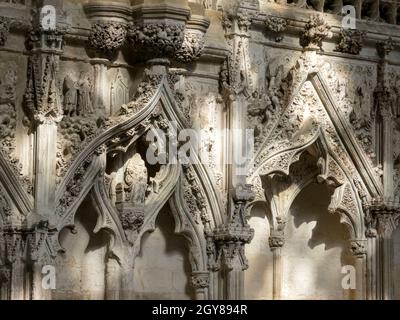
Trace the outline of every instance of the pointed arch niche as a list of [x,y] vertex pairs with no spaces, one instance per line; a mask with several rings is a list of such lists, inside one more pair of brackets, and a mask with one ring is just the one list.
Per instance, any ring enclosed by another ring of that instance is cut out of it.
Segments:
[[272,251],[269,247],[269,239],[271,232],[271,216],[269,208],[261,204],[255,204],[251,210],[249,222],[250,227],[254,230],[254,237],[251,243],[246,248],[246,254],[249,263],[249,267],[245,275],[245,291],[246,299],[269,300],[273,299],[273,264],[274,260]]
[[282,248],[282,288],[281,299],[336,299],[351,299],[351,291],[342,289],[342,280],[344,276],[341,272],[343,266],[354,265],[354,259],[348,249],[348,241],[350,237],[344,225],[340,224],[340,217],[330,213],[328,209],[332,194],[326,186],[318,184],[314,181],[303,189],[298,195],[290,207],[286,220],[285,235],[285,244]]
[[90,198],[88,196],[81,204],[78,209],[75,216],[74,227],[63,229],[59,236],[59,240],[64,252],[57,257],[56,262],[56,270],[62,270],[62,272],[56,272],[56,289],[52,291],[53,299],[104,299],[106,287],[105,278],[105,263],[107,251],[107,245],[110,240],[109,234],[104,230],[94,233],[98,218],[98,213]]
[[177,299],[181,300],[192,299],[196,297],[194,288],[190,285],[191,273],[191,269],[188,252],[187,244],[184,238],[175,234],[175,223],[170,207],[167,203],[161,210],[157,217],[154,231],[145,235],[142,240],[140,252],[135,261],[134,276],[134,288],[133,299]]
[[[382,186],[366,156],[353,135],[341,110],[337,105],[321,73],[314,67],[309,70],[307,65],[299,63],[293,70],[292,76],[293,82],[286,104],[276,121],[266,126],[265,139],[255,155],[255,167],[249,179],[249,183],[254,184],[257,197],[252,205],[250,222],[255,230],[255,240],[249,246],[251,272],[260,275],[259,282],[255,284],[247,272],[245,279],[248,299],[259,288],[263,288],[266,298],[271,297],[275,299],[357,299],[365,297],[367,284],[365,251],[359,249],[366,245],[363,206],[363,201],[380,194],[382,190]],[[341,272],[343,266],[352,266],[356,271],[356,290],[343,290],[342,283],[344,276]],[[273,254],[272,263],[256,263],[271,250]],[[261,203],[264,207],[264,214],[259,210]],[[257,257],[252,257],[252,252],[257,252]],[[272,282],[272,287],[268,286],[266,282]],[[264,233],[261,237],[258,232]]]
[[[173,162],[162,164],[151,164],[146,153],[155,142],[170,146],[170,139],[176,137],[180,130],[186,127],[180,110],[171,92],[167,78],[158,76],[160,82],[154,90],[154,94],[140,110],[128,117],[124,117],[84,148],[71,165],[57,191],[57,228],[62,231],[59,238],[68,258],[59,258],[60,264],[68,265],[69,269],[63,266],[60,270],[70,270],[65,276],[70,284],[61,294],[72,298],[78,289],[98,298],[113,299],[160,299],[204,299],[216,297],[220,289],[214,281],[216,275],[208,270],[206,230],[211,230],[222,222],[222,203],[214,188],[215,184],[211,175],[198,159],[198,155],[194,152],[197,164],[183,165]],[[99,276],[93,286],[83,287],[80,275],[93,239],[97,240],[94,273]],[[153,142],[148,141],[148,134],[156,138]]]

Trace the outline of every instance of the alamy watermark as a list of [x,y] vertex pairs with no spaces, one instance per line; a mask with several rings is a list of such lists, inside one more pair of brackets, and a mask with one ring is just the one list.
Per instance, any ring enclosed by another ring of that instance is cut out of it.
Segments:
[[[160,129],[149,130],[145,138],[148,145],[146,153],[146,161],[151,165],[155,165],[180,164],[184,165],[193,164],[210,164],[210,153],[217,152],[210,147],[209,139],[210,135],[208,130],[183,129],[178,132],[176,122],[170,122],[168,133]],[[254,129],[234,129],[232,130],[223,130],[215,132],[215,136],[224,141],[235,140],[235,150],[232,150],[231,155],[224,159],[224,164],[229,165],[235,165],[237,175],[246,175],[251,165],[254,154],[255,146]]]
[[46,5],[41,8],[40,17],[40,22],[42,29],[48,31],[52,31],[56,30],[56,10],[54,6],[50,5]]
[[350,5],[347,5],[342,7],[342,13],[344,16],[342,19],[342,28],[345,29],[356,29],[356,10],[354,6]]
[[350,265],[345,265],[347,266],[343,266],[341,272],[345,275],[342,279],[341,285],[344,290],[356,290],[356,282],[357,284],[356,277],[356,269],[354,266]]

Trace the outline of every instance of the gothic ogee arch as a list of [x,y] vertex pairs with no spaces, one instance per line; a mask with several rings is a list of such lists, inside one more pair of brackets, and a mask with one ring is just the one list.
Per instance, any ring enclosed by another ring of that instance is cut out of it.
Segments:
[[[222,203],[215,189],[215,182],[209,171],[199,160],[195,150],[191,148],[191,154],[197,161],[193,164],[169,163],[161,166],[155,176],[149,179],[150,185],[144,185],[146,194],[142,208],[129,208],[141,212],[134,222],[120,221],[124,219],[110,198],[110,177],[106,174],[107,162],[110,154],[123,153],[135,144],[145,143],[144,137],[150,130],[157,136],[160,131],[166,133],[167,139],[166,143],[174,142],[180,130],[186,127],[185,121],[170,89],[167,76],[162,76],[154,89],[154,93],[147,103],[141,106],[135,105],[136,110],[123,121],[117,121],[95,139],[79,153],[71,164],[56,192],[57,216],[53,223],[59,231],[66,227],[73,228],[75,213],[85,197],[90,196],[98,214],[98,219],[94,232],[96,233],[103,229],[111,234],[109,254],[121,264],[121,271],[134,267],[134,260],[140,250],[143,235],[154,230],[157,216],[164,205],[169,202],[176,226],[176,233],[182,235],[187,239],[194,284],[199,276],[204,280],[199,288],[200,291],[205,289],[204,281],[208,282],[208,262],[205,233],[221,224],[224,218],[222,212]],[[146,162],[139,157],[139,162]],[[158,137],[158,141],[162,141],[162,137]],[[176,128],[171,126],[176,122]]]
[[[312,155],[316,160],[317,171],[313,173],[319,183],[327,183],[334,191],[328,211],[340,214],[342,223],[346,225],[354,239],[363,239],[365,235],[365,230],[363,205],[371,199],[382,196],[383,187],[370,161],[354,137],[340,108],[336,103],[324,78],[317,65],[315,52],[310,52],[303,55],[289,73],[290,85],[285,97],[286,102],[275,124],[271,126],[255,156],[255,166],[249,178],[249,182],[254,184],[257,191],[257,196],[254,203],[267,201],[262,183],[264,177],[278,174],[288,176],[292,165],[298,161],[305,151]],[[308,184],[300,180],[285,204],[283,212],[286,213],[295,197]],[[276,206],[272,196],[271,201],[272,209]],[[272,210],[274,214],[273,222],[277,218],[276,210]],[[273,228],[279,227],[274,223]]]

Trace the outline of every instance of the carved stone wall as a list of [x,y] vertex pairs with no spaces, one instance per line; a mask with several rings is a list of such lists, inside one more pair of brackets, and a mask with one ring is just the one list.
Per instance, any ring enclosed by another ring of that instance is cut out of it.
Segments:
[[[42,19],[40,1],[0,1],[0,299],[282,299],[309,298],[316,299],[399,299],[398,223],[400,216],[400,70],[398,2],[388,1],[348,1],[184,0],[99,1],[49,0],[45,3],[54,7],[54,26]],[[355,28],[346,29],[341,11],[344,4],[355,7]],[[55,289],[41,286],[45,268],[54,269]],[[355,288],[343,288],[343,268],[354,271]]]

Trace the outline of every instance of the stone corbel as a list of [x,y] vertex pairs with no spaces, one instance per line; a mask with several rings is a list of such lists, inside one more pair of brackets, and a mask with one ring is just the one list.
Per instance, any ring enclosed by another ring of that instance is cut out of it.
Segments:
[[363,239],[353,239],[355,240],[350,240],[350,251],[352,254],[354,256],[358,258],[362,258],[367,255],[367,240]]

